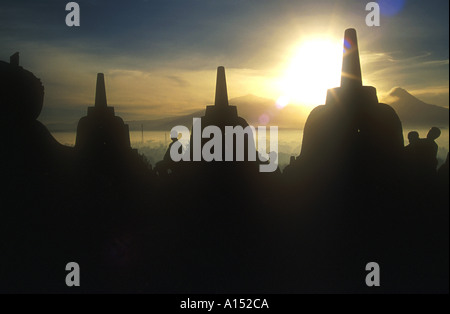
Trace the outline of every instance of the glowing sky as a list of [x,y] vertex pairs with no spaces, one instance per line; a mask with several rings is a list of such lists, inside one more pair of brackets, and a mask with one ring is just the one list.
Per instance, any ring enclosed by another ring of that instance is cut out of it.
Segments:
[[[320,77],[305,78],[300,70],[310,63],[299,57],[310,54],[300,52],[304,47],[318,42],[324,56],[341,42],[345,28],[352,27],[358,29],[364,84],[376,86],[381,96],[396,86],[401,86],[427,102],[448,107],[449,62],[448,42],[449,30],[448,1],[394,0],[379,1],[382,8],[381,27],[368,28],[365,23],[367,1],[355,0],[336,1],[256,0],[140,0],[127,4],[123,1],[78,1],[81,8],[81,27],[72,29],[65,25],[65,1],[49,0],[37,1],[5,0],[0,3],[0,59],[7,61],[13,52],[21,51],[21,65],[35,73],[43,82],[46,90],[44,109],[40,119],[46,122],[73,122],[86,113],[86,106],[93,104],[96,73],[103,72],[106,76],[108,100],[125,119],[152,119],[190,112],[203,108],[214,100],[215,68],[220,65],[226,66],[229,94],[230,98],[251,94],[277,100],[283,105],[288,102],[301,102],[308,98],[295,99],[295,87],[316,81],[323,82]],[[339,77],[339,65],[334,67],[335,59],[327,59],[319,66],[330,85]],[[309,106],[320,105],[315,97]]]

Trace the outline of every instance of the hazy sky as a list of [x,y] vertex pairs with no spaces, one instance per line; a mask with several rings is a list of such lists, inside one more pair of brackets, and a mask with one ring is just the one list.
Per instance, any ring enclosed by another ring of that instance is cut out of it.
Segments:
[[[41,79],[45,87],[45,103],[41,119],[45,122],[73,122],[86,113],[86,106],[93,105],[96,73],[103,72],[106,76],[108,100],[125,119],[153,119],[197,110],[214,101],[215,68],[220,65],[226,66],[230,98],[251,94],[276,100],[282,95],[287,73],[294,87],[297,73],[300,83],[304,72],[292,67],[292,60],[298,57],[299,47],[318,38],[341,43],[345,28],[356,27],[359,36],[364,84],[376,86],[381,96],[396,86],[401,86],[425,101],[448,107],[449,88],[449,2],[444,0],[378,0],[382,11],[381,26],[369,28],[365,23],[367,1],[355,0],[330,1],[310,0],[158,0],[122,1],[77,1],[81,8],[81,26],[69,28],[65,23],[67,1],[45,0],[2,0],[0,7],[0,59],[7,61],[12,53],[20,51],[22,65]],[[330,67],[330,72],[322,75],[334,78],[339,78],[339,71]]]

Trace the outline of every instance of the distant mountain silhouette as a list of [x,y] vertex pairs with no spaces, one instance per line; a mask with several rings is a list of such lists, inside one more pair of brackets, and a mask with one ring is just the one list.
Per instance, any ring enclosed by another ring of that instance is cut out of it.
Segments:
[[[282,128],[297,128],[305,123],[307,117],[312,108],[293,105],[288,105],[282,109],[277,108],[275,100],[256,96],[251,94],[235,98],[229,100],[230,105],[239,106],[239,115],[247,120],[249,124],[253,126],[264,125],[264,121],[271,125],[276,125]],[[162,130],[167,131],[177,125],[183,125],[191,128],[193,117],[203,117],[206,110],[201,110],[181,116],[171,117],[153,120],[128,121],[131,130],[140,130],[142,124],[145,130]]]
[[206,110],[200,110],[185,115],[158,119],[152,120],[146,120],[128,121],[129,126],[131,131],[135,131],[140,130],[142,125],[146,131],[170,131],[174,126],[181,125],[188,127],[192,125],[193,118],[203,116]]
[[[312,108],[293,105],[288,105],[282,109],[277,108],[275,100],[256,96],[251,94],[244,96],[230,99],[230,105],[238,106],[240,114],[243,117],[253,126],[264,125],[264,121],[271,125],[276,125],[282,128],[297,128],[304,125],[307,117]],[[126,121],[130,128],[130,131],[140,131],[143,124],[145,131],[168,131],[173,127],[177,125],[183,125],[191,128],[192,122],[194,117],[201,117],[205,115],[205,110],[199,110],[188,114],[152,120],[144,120]],[[55,123],[47,124],[48,129],[53,132],[75,132],[77,123]]]
[[298,128],[299,126],[303,126],[312,108],[313,107],[307,107],[290,104],[281,109],[277,108],[276,101],[271,99],[264,98],[252,95],[246,95],[246,96],[235,98],[230,100],[231,104],[238,106],[241,116],[245,117],[248,122],[253,125],[262,125],[263,120],[262,115],[267,115],[269,119],[267,124],[276,125],[282,128]]
[[391,90],[385,100],[389,104],[395,109],[405,127],[420,127],[422,126],[429,127],[433,125],[441,127],[448,127],[449,123],[449,109],[434,105],[428,104],[417,98],[404,89],[399,87],[396,87]]
[[[305,124],[307,117],[312,109],[312,107],[306,107],[295,105],[288,105],[282,109],[277,108],[275,100],[261,97],[250,94],[243,96],[234,98],[229,100],[230,105],[234,105],[239,107],[239,114],[249,122],[252,126],[263,125],[266,116],[269,125],[276,125],[282,128],[293,128],[297,129]],[[441,127],[448,127],[449,123],[449,110],[442,107],[428,104],[415,97],[402,88],[397,87],[391,90],[383,101],[391,105],[397,112],[404,126],[409,127],[429,127],[433,125]],[[191,128],[193,117],[203,117],[206,110],[199,110],[188,114],[152,120],[147,120],[125,121],[129,126],[131,131],[140,131],[143,124],[145,131],[168,131],[173,127],[177,125],[183,125]],[[47,124],[48,129],[53,132],[75,132],[77,123],[59,123]]]
[[[166,131],[170,130],[174,126],[178,125],[191,126],[193,117],[200,117],[204,115],[204,110],[195,111],[195,112],[184,115],[164,118],[152,120],[141,120],[127,121],[126,123],[129,125],[130,131],[140,131],[143,124],[144,130],[149,131]],[[77,123],[55,123],[47,124],[48,129],[53,132],[75,132],[76,130]]]

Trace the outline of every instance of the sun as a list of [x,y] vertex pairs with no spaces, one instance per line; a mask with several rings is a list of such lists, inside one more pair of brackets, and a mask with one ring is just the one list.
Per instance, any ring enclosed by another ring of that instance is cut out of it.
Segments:
[[314,107],[325,103],[327,90],[340,85],[340,78],[343,52],[342,43],[337,40],[326,38],[317,38],[304,41],[294,51],[293,56],[280,82],[280,87],[281,95],[277,102],[278,107],[283,107],[288,103]]

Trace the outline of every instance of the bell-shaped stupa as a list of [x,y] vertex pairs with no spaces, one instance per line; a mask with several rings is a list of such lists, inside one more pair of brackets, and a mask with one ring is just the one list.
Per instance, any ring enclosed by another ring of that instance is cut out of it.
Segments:
[[[217,70],[216,88],[215,95],[215,104],[206,107],[205,116],[201,118],[200,122],[201,126],[194,124],[191,136],[191,145],[190,149],[191,155],[191,160],[196,161],[194,155],[195,151],[200,152],[208,139],[202,139],[201,144],[195,141],[194,137],[203,134],[203,130],[207,127],[212,126],[218,127],[220,129],[222,137],[222,161],[226,161],[226,150],[231,148],[226,146],[226,127],[230,127],[234,128],[239,127],[250,132],[248,127],[249,125],[246,120],[238,115],[237,108],[238,107],[229,105],[225,71],[224,67],[220,66]],[[244,134],[243,146],[244,154],[244,161],[248,161],[248,147],[255,147],[253,136],[253,131],[251,134],[247,133]],[[236,152],[238,148],[236,145],[236,135],[233,142],[233,161],[237,161],[237,156]]]
[[81,118],[78,124],[75,148],[77,152],[81,157],[95,162],[95,164],[106,164],[113,159],[122,158],[132,150],[130,143],[129,129],[127,124],[119,117],[115,115],[114,108],[107,105],[107,101],[104,74],[100,73],[97,76],[97,81],[95,99],[95,106],[89,107],[87,116]]
[[403,137],[401,121],[393,108],[386,104],[379,103],[375,87],[363,86],[356,29],[346,29],[344,39],[344,50],[341,79],[341,86],[328,90],[326,104],[314,108],[308,118],[304,128],[302,147],[300,156],[290,169],[298,167],[305,171],[312,171],[322,170],[327,173],[338,171],[361,174],[371,172],[382,174],[385,171],[389,172],[398,164],[403,146]]

